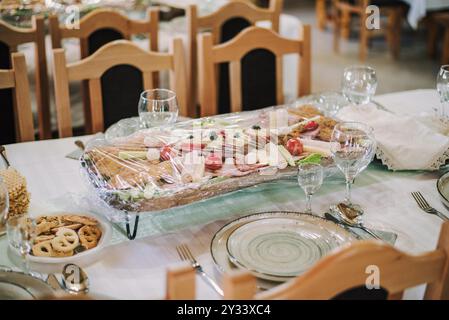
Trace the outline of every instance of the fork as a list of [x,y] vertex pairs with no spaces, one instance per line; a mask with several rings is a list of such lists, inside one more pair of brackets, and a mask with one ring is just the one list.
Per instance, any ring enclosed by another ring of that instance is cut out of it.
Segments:
[[420,192],[413,192],[411,193],[420,208],[426,213],[436,215],[443,220],[449,221],[449,218],[429,205],[429,204]]
[[203,278],[206,283],[210,286],[221,296],[223,296],[223,291],[220,287],[210,276],[205,273],[202,267],[197,261],[186,244],[182,244],[178,246],[177,245],[176,249],[181,260],[190,262],[191,265],[199,275]]

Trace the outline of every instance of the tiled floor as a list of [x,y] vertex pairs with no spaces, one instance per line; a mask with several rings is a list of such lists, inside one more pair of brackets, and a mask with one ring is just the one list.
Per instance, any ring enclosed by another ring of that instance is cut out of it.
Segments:
[[[365,63],[373,67],[377,70],[379,81],[378,93],[384,93],[422,88],[435,88],[436,77],[439,66],[439,61],[428,58],[426,51],[426,30],[412,31],[408,25],[404,25],[402,32],[401,56],[398,61],[393,60],[389,53],[385,40],[381,38],[374,40],[370,49],[368,58]],[[358,41],[357,34],[353,34],[349,42],[345,40],[341,40],[341,53],[336,55],[333,51],[333,32],[331,24],[326,31],[320,31],[316,27],[314,0],[284,0],[284,12],[295,16],[303,21],[312,25],[313,29],[312,33],[313,49],[312,61],[313,65],[312,71],[313,79],[312,91],[338,90],[340,86],[340,79],[343,69],[347,66],[360,63],[358,59]]]

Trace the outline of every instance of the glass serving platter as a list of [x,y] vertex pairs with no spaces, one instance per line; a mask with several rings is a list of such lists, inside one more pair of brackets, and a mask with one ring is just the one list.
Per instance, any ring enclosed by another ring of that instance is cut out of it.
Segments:
[[[310,132],[331,132],[332,128],[325,127],[336,123],[332,119],[317,115],[307,118],[295,113],[297,107],[285,105],[246,112],[227,114],[180,122],[168,127],[140,129],[138,118],[125,119],[108,129],[104,138],[95,139],[87,145],[86,153],[81,157],[82,172],[87,181],[101,201],[116,209],[129,213],[143,213],[154,212],[181,206],[237,191],[260,184],[296,176],[296,166],[298,161],[314,161],[323,165],[328,176],[337,172],[329,153],[320,146],[329,147],[329,142],[315,140],[310,136]],[[304,149],[295,154],[289,152],[287,142],[300,136]],[[318,143],[317,149],[308,145]],[[302,138],[303,128],[307,137]],[[315,107],[313,112],[320,113]],[[321,118],[324,124],[318,124]],[[271,126],[277,121],[278,126]]]

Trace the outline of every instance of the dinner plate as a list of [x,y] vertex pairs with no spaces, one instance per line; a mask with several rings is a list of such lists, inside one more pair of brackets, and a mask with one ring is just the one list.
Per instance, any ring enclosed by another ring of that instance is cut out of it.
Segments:
[[449,207],[449,172],[447,172],[441,176],[437,181],[437,183],[436,185],[441,199],[444,204],[448,207]]
[[[100,216],[86,212],[80,213],[56,212],[52,213],[38,214],[49,216],[67,214],[76,214],[94,218],[99,222],[99,226],[102,232],[102,235],[96,247],[79,253],[69,257],[39,257],[31,255],[27,257],[31,270],[38,271],[44,273],[60,273],[64,265],[72,263],[80,266],[84,268],[100,259],[101,257],[101,251],[109,244],[112,234],[112,229],[110,223]],[[9,255],[14,264],[19,266],[22,264],[20,254],[18,251],[11,246],[9,246]]]
[[9,268],[0,267],[0,300],[22,300],[45,299],[52,299],[57,297],[56,291],[53,290],[47,283],[40,279],[26,274],[22,272],[15,271]]
[[[274,211],[272,212],[267,212],[254,214],[243,217],[230,222],[221,228],[214,236],[212,240],[210,249],[212,258],[216,266],[219,271],[225,273],[237,268],[237,267],[229,258],[227,247],[228,240],[235,230],[248,224],[253,222],[274,219],[280,219],[295,220],[305,225],[308,225],[311,230],[322,230],[321,233],[332,239],[333,248],[337,247],[346,243],[357,240],[357,236],[338,225],[326,219],[304,213],[281,211]],[[282,282],[289,280],[291,276],[287,277],[283,276],[264,274],[252,271],[258,279],[258,286],[265,289],[268,289]],[[322,253],[320,257],[325,256]],[[312,224],[314,227],[310,227]]]

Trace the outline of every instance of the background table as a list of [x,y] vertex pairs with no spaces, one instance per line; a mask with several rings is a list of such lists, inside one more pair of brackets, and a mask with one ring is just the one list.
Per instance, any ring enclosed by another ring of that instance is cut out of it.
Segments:
[[426,16],[428,11],[438,10],[449,9],[449,2],[446,0],[403,0],[411,6],[408,13],[408,21],[413,28],[417,30],[419,21]]
[[[120,299],[156,299],[164,297],[166,268],[179,262],[175,247],[182,242],[188,244],[207,272],[218,277],[209,252],[210,241],[215,232],[229,220],[248,213],[275,209],[290,210],[301,210],[304,206],[304,196],[295,181],[291,179],[290,184],[283,183],[281,188],[276,182],[260,188],[251,188],[233,195],[226,196],[156,215],[146,228],[149,236],[133,241],[126,241],[106,248],[98,262],[86,268],[91,281],[93,292],[99,292]],[[393,231],[398,234],[397,247],[411,253],[420,253],[435,248],[442,221],[438,218],[424,213],[419,209],[410,195],[412,191],[421,191],[431,204],[441,211],[447,213],[447,209],[440,203],[435,185],[439,172],[390,172],[379,164],[374,164],[357,178],[353,194],[354,202],[361,204],[366,212],[364,218],[369,227]],[[40,214],[53,210],[81,209],[84,204],[67,201],[71,195],[85,195],[87,191],[77,161],[65,158],[66,154],[74,150],[74,138],[7,145],[6,149],[11,162],[27,179],[32,198],[31,214]],[[399,110],[401,106],[411,113],[419,112],[440,102],[434,89],[377,96],[378,101],[392,110]],[[314,199],[313,206],[314,212],[321,213],[326,211],[330,204],[343,200],[344,194],[344,184],[341,176],[327,181]],[[214,299],[219,297],[198,277],[197,282],[198,297],[204,299]],[[0,264],[11,264],[6,255],[7,242],[4,237],[0,242]],[[423,286],[405,292],[407,298],[422,298]],[[87,135],[83,140],[89,140]]]

